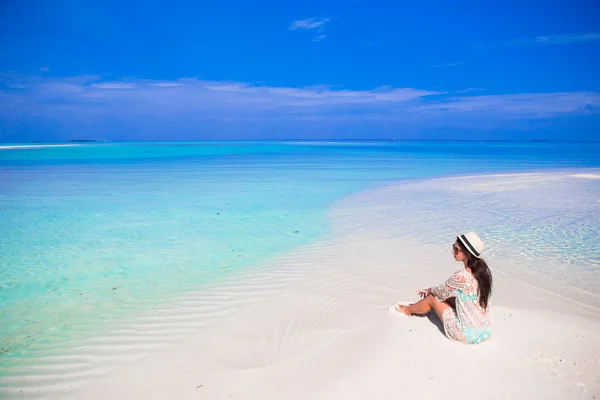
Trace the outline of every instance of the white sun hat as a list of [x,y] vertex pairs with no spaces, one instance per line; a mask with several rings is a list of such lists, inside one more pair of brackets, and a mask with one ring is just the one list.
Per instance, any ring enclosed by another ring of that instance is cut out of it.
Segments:
[[475,232],[469,232],[462,234],[457,234],[457,236],[467,250],[473,255],[479,259],[485,248],[485,244],[484,243]]

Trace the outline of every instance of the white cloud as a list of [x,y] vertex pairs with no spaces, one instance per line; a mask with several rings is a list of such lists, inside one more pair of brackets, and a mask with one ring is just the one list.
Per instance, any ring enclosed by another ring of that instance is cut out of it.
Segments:
[[15,76],[11,77],[0,74],[0,138],[15,140],[21,135],[54,130],[61,138],[68,138],[83,131],[96,136],[125,140],[155,137],[183,140],[207,137],[261,138],[265,135],[322,135],[326,132],[343,138],[361,130],[368,138],[372,133],[397,135],[399,131],[418,134],[428,131],[435,135],[441,130],[455,129],[458,134],[475,130],[499,130],[519,132],[529,127],[562,126],[571,120],[576,125],[579,116],[587,116],[585,121],[593,121],[588,130],[594,128],[600,120],[600,92],[528,93],[485,95],[475,92],[445,92],[414,88],[381,87],[361,90],[342,89],[323,86],[295,87],[255,85],[243,82],[205,81],[199,79],[103,81],[100,77],[87,76],[65,77]]
[[442,64],[432,65],[432,67],[436,68],[453,67],[462,65],[465,63],[462,61],[458,61],[460,62],[454,62]]
[[178,82],[160,82],[158,83],[152,83],[148,84],[151,86],[158,87],[179,87],[186,86],[185,84]]
[[329,22],[329,18],[310,18],[308,19],[300,20],[296,20],[291,23],[289,29],[292,30],[305,30],[322,29],[327,22]]
[[507,46],[540,45],[556,45],[567,44],[600,42],[600,33],[588,33],[586,34],[558,35],[554,35],[538,36],[534,38],[524,38],[506,43]]
[[456,93],[464,93],[471,92],[484,91],[487,89],[479,88],[467,88],[465,89],[464,89],[456,91]]
[[96,77],[49,78],[31,77],[16,77],[9,79],[0,80],[0,120],[42,113],[48,118],[90,118],[93,122],[108,116],[128,120],[136,116],[180,120],[196,120],[204,118],[226,118],[231,120],[292,117],[301,119],[346,120],[365,121],[379,119],[407,120],[420,118],[424,121],[431,117],[478,120],[491,124],[489,118],[498,117],[496,121],[505,118],[547,119],[557,116],[572,116],[600,113],[600,92],[521,93],[517,94],[481,95],[471,88],[464,91],[445,92],[414,88],[381,87],[365,90],[335,89],[323,86],[297,87],[260,86],[242,82],[205,81],[197,79],[166,81],[141,80],[115,81],[103,81]]
[[383,87],[370,90],[336,90],[320,87],[298,88],[262,86],[254,86],[243,83],[208,82],[196,81],[196,90],[204,90],[227,93],[233,95],[246,96],[247,100],[269,99],[278,106],[296,106],[300,107],[346,105],[355,104],[373,104],[379,102],[405,102],[428,96],[441,94],[441,92],[414,89],[410,88],[393,88]]
[[108,82],[104,83],[97,83],[92,85],[95,87],[101,89],[134,89],[138,87],[137,85],[132,83],[118,82]]
[[593,42],[600,42],[600,34],[594,33],[588,33],[590,34],[578,35],[556,36],[540,36],[536,37],[535,42],[541,44],[566,44],[570,43]]
[[449,97],[442,100],[419,105],[418,109],[422,111],[473,113],[499,114],[522,117],[533,118],[572,114],[587,114],[600,111],[600,92],[555,92],[553,93],[534,93],[469,96],[459,96]]
[[329,22],[330,18],[318,18],[314,17],[308,19],[300,20],[296,20],[291,23],[289,27],[289,30],[297,31],[298,30],[312,31],[316,33],[314,37],[313,36],[313,41],[317,42],[323,40],[326,36],[324,32],[325,25]]

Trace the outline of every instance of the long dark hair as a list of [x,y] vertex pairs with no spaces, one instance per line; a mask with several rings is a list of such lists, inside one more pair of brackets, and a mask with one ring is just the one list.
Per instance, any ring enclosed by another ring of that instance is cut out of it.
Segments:
[[478,283],[479,299],[480,304],[484,309],[488,306],[492,291],[492,274],[486,262],[482,258],[478,258],[465,249],[465,247],[461,241],[457,237],[457,242],[464,254],[468,257],[467,262],[467,267],[471,269],[472,274]]

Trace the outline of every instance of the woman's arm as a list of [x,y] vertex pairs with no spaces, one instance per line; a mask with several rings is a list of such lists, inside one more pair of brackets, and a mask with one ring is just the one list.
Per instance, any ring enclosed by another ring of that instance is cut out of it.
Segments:
[[458,289],[464,288],[466,284],[466,279],[464,275],[463,271],[458,271],[450,277],[447,281],[440,285],[430,289],[430,293],[434,295],[438,301],[443,301],[451,297],[456,297]]

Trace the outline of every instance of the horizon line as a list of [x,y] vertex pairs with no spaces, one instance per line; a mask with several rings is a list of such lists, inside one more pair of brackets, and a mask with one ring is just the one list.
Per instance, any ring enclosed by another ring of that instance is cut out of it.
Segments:
[[0,141],[0,143],[7,144],[60,144],[77,143],[82,145],[89,144],[89,145],[107,143],[240,143],[263,142],[344,142],[352,141],[357,142],[493,142],[516,143],[600,143],[600,140],[564,140],[542,139],[514,140],[492,139],[388,139],[384,138],[370,139],[351,139],[337,138],[333,139],[325,138],[316,139],[298,138],[292,139],[215,139],[193,140],[182,141],[178,140],[155,140],[151,141],[123,140],[105,140],[83,139],[73,139],[62,141]]

